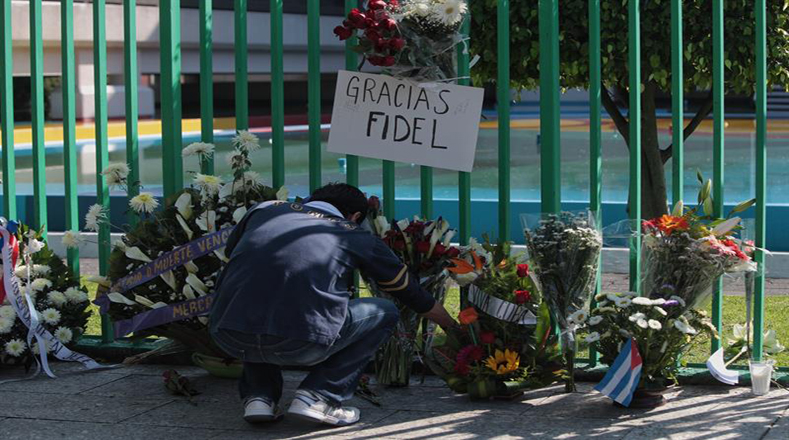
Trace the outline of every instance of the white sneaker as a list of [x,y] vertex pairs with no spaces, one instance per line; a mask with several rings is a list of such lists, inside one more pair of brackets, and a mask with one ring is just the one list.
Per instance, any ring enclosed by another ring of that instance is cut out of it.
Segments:
[[244,420],[249,423],[258,423],[276,421],[281,415],[277,413],[277,408],[267,400],[262,398],[254,397],[246,399],[244,406]]
[[320,423],[336,426],[346,426],[358,422],[360,418],[360,412],[359,408],[334,406],[330,404],[314,393],[306,390],[297,390],[294,398],[288,410],[288,414],[307,420]]

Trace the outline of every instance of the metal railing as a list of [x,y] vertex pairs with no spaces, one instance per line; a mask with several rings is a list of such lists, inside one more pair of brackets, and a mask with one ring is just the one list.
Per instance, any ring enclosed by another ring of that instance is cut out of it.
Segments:
[[[539,0],[541,210],[553,213],[561,209],[561,162],[559,30],[559,0]],[[159,1],[161,68],[162,165],[165,197],[183,187],[182,173],[180,0]],[[510,57],[509,0],[497,0],[498,199],[499,237],[510,237]],[[61,32],[66,226],[68,230],[78,230],[76,145],[75,136],[75,60],[73,0],[61,0]],[[45,224],[46,212],[42,23],[42,0],[30,0],[30,52],[31,58],[34,206],[33,219],[25,219],[37,228]],[[0,0],[0,58],[0,115],[2,136],[3,216],[17,217],[14,150],[14,140],[11,0]],[[756,246],[763,249],[766,237],[766,1],[755,0],[756,124]],[[589,0],[589,4],[590,208],[599,212],[602,206],[601,103],[601,0]],[[108,165],[107,112],[107,60],[105,30],[105,0],[93,0],[93,39],[96,145],[96,179],[97,201],[109,210],[109,189],[101,171]],[[272,184],[280,187],[285,181],[283,35],[283,0],[270,0]],[[320,94],[320,0],[307,0],[308,56],[309,185],[312,190],[323,182],[321,169]],[[723,215],[724,163],[724,81],[723,0],[713,0],[713,185],[715,215]],[[123,0],[126,137],[126,159],[131,169],[130,181],[139,181],[139,161],[135,0]],[[203,142],[213,142],[212,41],[212,0],[199,0],[200,99],[201,137]],[[236,129],[249,128],[247,30],[247,0],[234,0]],[[682,0],[671,0],[671,86],[673,127],[683,127],[683,81]],[[641,218],[641,94],[630,93],[629,143],[630,153],[629,214],[632,220]],[[629,89],[639,91],[641,83],[639,1],[628,1]],[[470,173],[459,172],[458,177],[459,239],[463,245],[469,240],[472,220]],[[672,200],[683,199],[683,130],[673,129]],[[754,357],[762,358],[762,333],[764,326],[764,273],[758,272],[755,289]],[[384,211],[387,216],[394,217],[395,186],[395,163],[382,161]],[[433,169],[422,166],[420,172],[421,215],[433,216]],[[638,290],[640,263],[640,241],[636,238],[631,241],[630,265],[631,289]],[[102,225],[99,234],[100,274],[107,274],[110,226]],[[469,55],[461,44],[458,49],[460,84],[469,84]],[[713,298],[713,323],[721,331],[722,289],[718,282]],[[347,183],[359,185],[359,159],[347,156]],[[359,59],[346,42],[345,62],[347,70],[355,70]],[[79,252],[74,249],[68,251],[68,264],[75,273],[79,271]],[[103,319],[103,342],[112,342],[109,319]],[[359,4],[358,0],[345,0],[346,13]],[[213,171],[213,161],[202,162],[203,172]],[[757,250],[756,260],[763,265],[765,253]],[[462,31],[468,35],[470,25],[467,19]],[[713,340],[713,351],[720,343]]]

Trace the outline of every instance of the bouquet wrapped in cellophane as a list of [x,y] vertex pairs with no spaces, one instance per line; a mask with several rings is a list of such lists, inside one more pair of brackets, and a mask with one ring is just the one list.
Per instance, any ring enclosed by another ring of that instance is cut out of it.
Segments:
[[740,229],[740,218],[731,216],[749,208],[755,201],[751,200],[738,204],[725,219],[713,217],[713,203],[711,195],[711,180],[703,184],[698,197],[698,206],[687,210],[682,201],[677,202],[671,215],[665,215],[642,223],[642,288],[645,295],[653,298],[674,299],[682,302],[681,311],[699,308],[709,299],[713,282],[725,273],[756,271],[756,264],[749,254],[753,250],[734,234]]
[[469,246],[461,248],[461,256],[452,260],[454,266],[449,269],[454,279],[461,287],[465,287],[462,303],[467,306],[460,314],[461,331],[449,334],[442,345],[428,345],[425,358],[433,371],[447,382],[455,392],[467,392],[471,398],[509,397],[526,389],[542,387],[554,382],[562,374],[561,365],[557,360],[559,354],[555,337],[550,330],[550,317],[528,265],[511,256],[511,242],[493,245],[488,240],[482,245],[471,239]]
[[358,41],[354,48],[358,52],[364,55],[365,59],[373,65],[385,67],[385,73],[396,77],[420,82],[427,81],[452,81],[456,79],[456,46],[465,40],[460,31],[461,26],[467,15],[467,3],[461,0],[368,0],[365,10],[353,9],[341,25],[334,28],[334,32],[342,41],[357,35]]
[[[380,204],[377,197],[371,197],[369,219],[374,231],[408,267],[412,275],[420,279],[420,285],[435,298],[438,303],[444,304],[449,276],[446,269],[450,264],[450,260],[459,254],[459,249],[449,246],[455,231],[450,229],[447,221],[440,218],[434,221],[419,219],[394,221],[390,224],[380,212]],[[419,332],[420,322],[424,324],[422,330],[423,344],[429,343],[427,339],[432,337],[435,325],[431,323],[424,323],[419,315],[379,288],[373,280],[365,280],[373,296],[390,299],[398,306],[400,313],[399,321],[391,338],[379,348],[376,358],[376,375],[379,383],[390,386],[405,386],[409,384],[412,364],[417,351],[416,338]]]
[[562,212],[558,214],[545,214],[533,219],[527,216],[521,216],[525,229],[526,243],[530,259],[545,300],[561,332],[562,340],[562,348],[567,366],[566,392],[575,392],[574,367],[577,344],[575,334],[578,327],[586,318],[588,305],[597,275],[600,254],[602,247],[602,236],[592,213],[586,211],[581,213]]

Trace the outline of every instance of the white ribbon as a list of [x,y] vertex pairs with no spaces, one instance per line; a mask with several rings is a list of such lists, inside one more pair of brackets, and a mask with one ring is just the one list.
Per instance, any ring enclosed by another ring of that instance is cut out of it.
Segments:
[[35,377],[40,371],[42,367],[47,375],[53,378],[57,377],[52,373],[47,360],[47,342],[54,356],[60,360],[80,362],[87,369],[109,368],[99,364],[91,358],[68,349],[55,337],[41,325],[33,303],[28,293],[21,294],[18,281],[13,269],[10,242],[10,232],[4,227],[0,225],[0,234],[3,240],[2,251],[3,273],[3,282],[8,300],[19,318],[29,329],[27,340],[28,346],[32,347],[32,342],[34,338],[38,344],[40,361],[33,353],[36,363],[36,370],[29,378]]
[[473,285],[469,288],[468,301],[487,314],[503,321],[515,323],[519,325],[536,325],[537,322],[536,317],[531,311],[524,307],[501,299],[490,295],[484,292],[477,287]]

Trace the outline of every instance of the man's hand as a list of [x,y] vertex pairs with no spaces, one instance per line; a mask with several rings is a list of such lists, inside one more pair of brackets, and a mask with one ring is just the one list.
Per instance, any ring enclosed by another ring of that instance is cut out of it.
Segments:
[[437,324],[446,331],[448,331],[454,328],[458,325],[455,320],[451,317],[443,305],[438,302],[436,302],[432,309],[421,315],[424,317],[433,322]]

